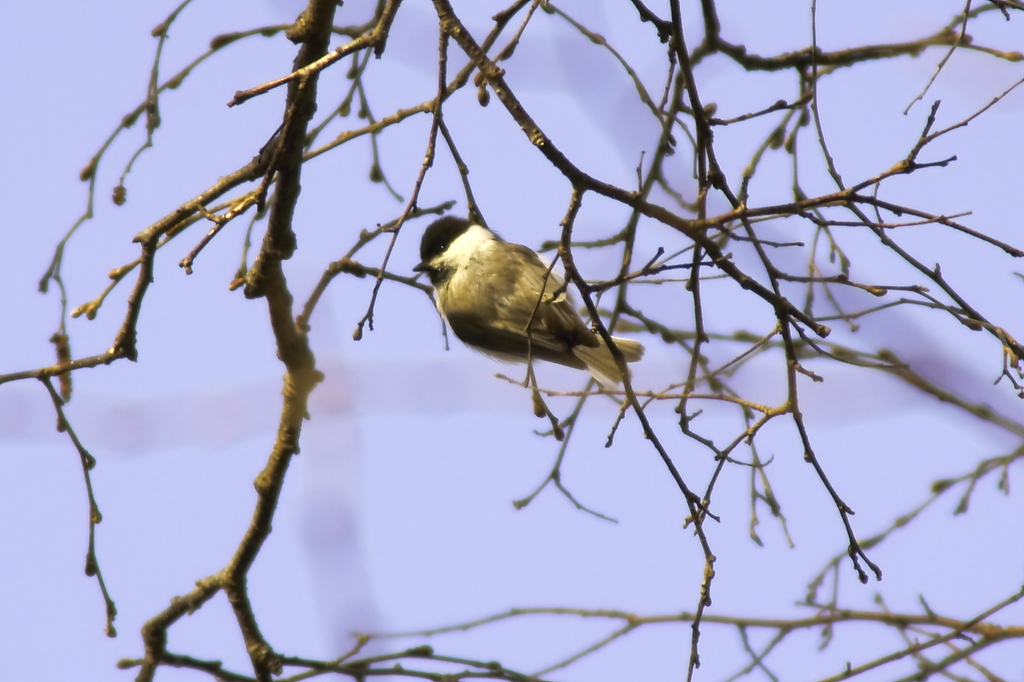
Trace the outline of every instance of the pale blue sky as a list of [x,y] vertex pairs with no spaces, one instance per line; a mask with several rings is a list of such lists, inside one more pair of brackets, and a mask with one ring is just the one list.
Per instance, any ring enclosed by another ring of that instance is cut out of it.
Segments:
[[[272,535],[252,571],[252,598],[265,636],[283,654],[330,658],[345,651],[351,629],[404,630],[451,624],[519,606],[608,607],[650,614],[694,609],[704,557],[690,532],[681,529],[685,509],[663,466],[628,418],[609,451],[602,447],[614,406],[595,404],[567,455],[562,481],[585,503],[621,521],[616,526],[582,513],[551,488],[520,512],[511,505],[543,480],[556,453],[554,442],[537,437],[528,394],[492,376],[518,373],[453,343],[447,354],[430,301],[418,292],[385,285],[377,306],[376,329],[357,344],[350,335],[368,300],[371,281],[338,278],[312,319],[311,341],[327,380],[314,395],[302,451],[292,465]],[[78,372],[68,416],[98,461],[93,480],[104,521],[97,529],[98,554],[119,613],[117,639],[103,637],[103,607],[95,582],[83,574],[88,510],[77,456],[65,435],[54,432],[52,409],[36,381],[0,387],[0,656],[9,679],[129,680],[115,660],[141,656],[140,624],[227,561],[248,521],[254,499],[251,483],[272,445],[283,368],[275,357],[264,304],[226,289],[238,264],[242,222],[218,235],[186,277],[177,264],[206,228],[194,228],[162,252],[140,325],[139,361]],[[0,151],[0,240],[0,374],[49,364],[60,298],[35,292],[55,243],[85,208],[85,186],[76,175],[120,119],[142,99],[156,41],[148,34],[173,4],[102,1],[98,3],[9,3],[0,10]],[[229,109],[231,94],[287,72],[294,49],[286,40],[257,37],[231,47],[161,99],[163,125],[127,180],[128,203],[115,208],[108,195],[144,132],[140,122],[114,145],[100,170],[95,215],[68,245],[65,276],[72,308],[100,293],[109,270],[137,257],[131,236],[250,157],[278,125],[282,90]],[[1014,441],[884,377],[820,365],[826,383],[802,386],[809,428],[826,470],[856,514],[853,525],[864,538],[925,499],[932,479],[966,472],[974,460],[1005,453]],[[791,428],[778,425],[759,436],[796,548],[789,550],[777,524],[761,509],[763,549],[748,540],[747,469],[727,468],[714,497],[722,522],[708,527],[718,561],[712,613],[793,616],[808,579],[846,543],[838,515],[801,455]],[[862,588],[844,563],[843,604],[868,608],[879,592],[893,609],[919,611],[918,592],[941,613],[968,618],[1011,592],[1024,578],[1021,497],[1003,497],[986,478],[968,515],[950,518],[957,497],[939,502],[918,524],[870,553],[886,577]],[[943,99],[939,123],[946,126],[980,107],[1024,74],[1022,66],[958,51],[923,102],[902,115],[943,54],[935,48],[917,60],[882,61],[838,74],[821,87],[823,121],[840,171],[854,181],[889,168],[914,143],[933,99]],[[587,171],[632,187],[640,154],[654,142],[626,76],[594,77],[608,56],[548,15],[540,14],[508,70],[509,83],[555,142]],[[445,109],[489,224],[511,240],[535,246],[554,235],[568,201],[568,186],[545,163],[496,101],[481,110],[470,87]],[[968,225],[1022,246],[1018,204],[1024,93],[1019,92],[929,153],[928,160],[957,153],[959,162],[896,182],[902,200],[936,212],[972,211]],[[360,141],[308,165],[296,225],[300,249],[285,270],[299,301],[360,231],[397,216],[402,207],[368,177],[370,144]],[[942,317],[916,312],[883,315],[854,336],[835,325],[838,340],[892,348],[936,379],[1021,420],[1024,410],[1006,386],[990,387],[1000,368],[997,344]],[[941,259],[944,273],[992,319],[1019,325],[1023,265],[964,238],[926,227],[899,235],[927,264]],[[436,36],[429,3],[409,1],[367,86],[377,117],[433,96]],[[434,641],[438,651],[491,658],[527,672],[545,667],[613,630],[615,625],[537,620]],[[819,42],[827,49],[914,37],[934,30],[958,10],[958,2],[819,6]],[[647,627],[554,677],[565,680],[680,679],[689,643],[687,625]],[[162,74],[174,73],[218,33],[290,21],[290,3],[194,1],[171,30]],[[808,42],[809,18],[803,3],[720,3],[724,29],[762,55],[799,47]],[[627,55],[652,91],[660,92],[660,53],[648,49],[652,27],[635,22],[628,2],[562,3]],[[224,599],[219,597],[171,629],[170,648],[247,672],[247,658]],[[720,58],[700,70],[702,96],[729,117],[794,95],[791,75],[746,75]],[[824,677],[894,639],[861,628],[843,633],[819,656],[814,632],[779,651],[780,668]],[[395,189],[406,196],[421,162],[429,121],[425,116],[379,137],[383,167]],[[73,320],[69,328],[76,357],[109,347],[131,281],[124,282],[93,321]],[[670,407],[651,417],[684,475],[703,489],[710,457],[679,434]],[[718,680],[737,668],[742,649],[734,631],[705,626],[699,680]],[[708,286],[709,318],[719,329],[764,327],[767,311]],[[741,171],[765,126],[722,130],[716,140],[726,172]],[[776,153],[756,179],[751,203],[785,202],[790,185],[788,161]],[[442,150],[420,198],[423,206],[462,197],[454,164]],[[624,209],[588,195],[577,224],[584,234],[607,234],[625,219]],[[890,283],[907,275],[883,260],[856,259],[873,245],[852,230],[844,235],[862,279]],[[683,365],[679,358],[648,338],[649,354],[636,370],[637,384],[653,386]],[[778,400],[779,367],[762,361],[737,381],[743,389]],[[1008,49],[1023,43],[1024,15],[1007,24],[993,13],[982,24],[993,42]],[[407,273],[415,262],[423,220],[407,226],[391,268]],[[342,65],[321,79],[322,113],[345,86]],[[682,244],[680,237],[652,224],[639,243],[648,250]],[[572,371],[543,366],[540,378],[568,391],[584,385]],[[469,29],[481,34],[499,4],[487,2],[466,13]],[[805,137],[807,190],[829,191]],[[735,431],[735,420],[709,409],[704,428],[721,435]],[[346,3],[338,23],[362,21],[366,1]],[[681,153],[668,170],[685,186],[689,159]],[[197,674],[161,668],[159,680],[200,680]],[[582,262],[600,275],[615,264],[593,257]],[[991,658],[1012,675],[1014,655],[998,652]],[[363,262],[377,266],[382,245],[368,248]],[[1024,608],[1003,615],[1021,623]]]

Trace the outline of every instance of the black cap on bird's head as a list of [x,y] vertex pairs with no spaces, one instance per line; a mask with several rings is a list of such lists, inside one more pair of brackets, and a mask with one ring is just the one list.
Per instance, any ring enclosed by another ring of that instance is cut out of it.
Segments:
[[454,241],[468,230],[471,224],[468,220],[454,216],[449,215],[436,220],[427,227],[421,240],[420,251],[421,262],[412,269],[418,272],[426,272],[433,283],[439,277],[440,272],[429,264],[436,257],[445,252]]
[[454,216],[445,216],[430,224],[426,229],[421,240],[420,251],[421,263],[425,263],[446,250],[454,240],[463,234],[472,225],[468,220]]

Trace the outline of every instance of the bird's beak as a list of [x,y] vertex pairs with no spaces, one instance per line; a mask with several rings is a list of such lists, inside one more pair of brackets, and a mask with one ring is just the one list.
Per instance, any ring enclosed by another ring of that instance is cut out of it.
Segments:
[[429,265],[425,262],[421,262],[412,268],[414,272],[424,272],[429,269]]

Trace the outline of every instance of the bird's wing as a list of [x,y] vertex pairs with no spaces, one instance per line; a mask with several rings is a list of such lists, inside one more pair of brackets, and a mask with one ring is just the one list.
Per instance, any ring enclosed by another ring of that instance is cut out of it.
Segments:
[[571,352],[571,345],[541,328],[531,331],[529,336],[521,329],[510,327],[503,323],[483,322],[476,316],[457,312],[449,312],[446,317],[452,330],[459,339],[469,345],[508,360],[520,360],[525,361],[528,355],[537,360],[543,360],[582,369],[587,366]]
[[518,287],[521,291],[528,291],[541,299],[531,326],[531,332],[535,338],[545,332],[571,346],[583,345],[589,347],[597,347],[599,342],[596,337],[583,321],[570,302],[564,280],[539,258],[535,252],[522,245],[510,244],[522,257],[529,266],[520,269]]

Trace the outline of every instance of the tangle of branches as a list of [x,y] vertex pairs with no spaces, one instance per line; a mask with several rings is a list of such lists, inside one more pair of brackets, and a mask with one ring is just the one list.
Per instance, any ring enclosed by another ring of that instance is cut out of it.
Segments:
[[[377,676],[434,679],[541,680],[640,628],[673,622],[689,626],[686,680],[701,666],[701,633],[713,628],[734,628],[748,653],[730,679],[756,672],[774,680],[772,653],[794,633],[814,629],[828,638],[852,622],[882,625],[894,634],[892,651],[839,672],[827,680],[847,679],[911,660],[917,667],[907,680],[942,675],[999,680],[977,657],[988,648],[1024,639],[1024,625],[998,625],[992,617],[1024,596],[1019,590],[967,619],[935,613],[843,609],[838,587],[845,574],[865,583],[883,578],[873,550],[939,500],[958,493],[963,512],[979,482],[998,471],[1000,489],[1009,490],[1009,472],[1024,456],[1024,424],[936,384],[891,351],[859,345],[834,329],[850,330],[891,308],[926,311],[995,343],[976,342],[1000,389],[1024,396],[1024,348],[1011,327],[1020,319],[998,319],[900,236],[916,228],[947,232],[988,247],[993,261],[1024,257],[1024,250],[971,223],[967,213],[953,215],[901,199],[901,178],[941,172],[957,157],[935,151],[993,108],[1024,80],[993,94],[964,117],[947,121],[939,101],[927,105],[929,89],[956,51],[973,51],[993,61],[1020,62],[1023,55],[976,42],[969,32],[980,22],[1021,22],[1024,5],[1009,0],[967,1],[956,16],[935,18],[936,29],[900,42],[830,49],[818,44],[815,1],[806,7],[811,43],[779,54],[757,54],[728,33],[715,0],[693,3],[616,0],[645,31],[644,53],[658,55],[658,68],[639,70],[632,60],[639,50],[611,44],[586,18],[551,0],[517,0],[494,10],[487,31],[471,31],[456,0],[432,0],[432,28],[438,39],[428,98],[379,112],[371,94],[387,85],[376,81],[377,66],[390,58],[392,28],[412,2],[379,0],[367,22],[344,26],[350,9],[332,0],[311,0],[292,25],[245,28],[213,38],[208,50],[175,74],[164,76],[161,59],[168,33],[193,0],[185,0],[153,30],[157,48],[145,99],[129,112],[80,173],[89,186],[88,206],[57,247],[39,288],[59,287],[63,304],[53,341],[57,352],[54,364],[1,375],[0,383],[39,380],[81,460],[90,502],[89,574],[96,576],[107,606],[107,631],[113,636],[116,611],[92,541],[101,514],[89,480],[95,461],[64,413],[74,371],[139,358],[136,338],[157,262],[184,240],[182,273],[201,267],[205,248],[215,240],[236,239],[242,248],[241,265],[224,280],[248,300],[263,300],[284,374],[281,420],[259,477],[251,521],[227,565],[172,599],[144,625],[138,658],[120,662],[147,682],[164,666],[194,669],[219,680],[301,680],[331,673],[361,680]],[[584,511],[606,518],[575,498],[560,473],[581,415],[594,400],[615,400],[619,409],[606,437],[610,446],[627,420],[644,435],[640,448],[659,459],[679,493],[679,512],[701,549],[705,565],[689,611],[651,615],[558,607],[525,608],[435,630],[396,634],[365,633],[333,661],[282,654],[263,634],[247,588],[247,575],[267,539],[291,460],[299,450],[309,397],[323,378],[310,344],[322,295],[350,276],[374,281],[364,315],[353,323],[355,340],[370,331],[389,287],[409,287],[431,296],[430,287],[390,261],[399,240],[415,242],[422,216],[437,216],[461,204],[475,221],[495,220],[473,191],[473,173],[457,143],[470,136],[445,110],[465,100],[504,111],[501,124],[522,131],[522,141],[561,181],[562,218],[542,247],[555,252],[588,321],[611,347],[611,333],[632,332],[667,347],[681,368],[654,385],[626,379],[620,391],[554,388],[504,377],[528,391],[535,411],[550,422],[555,461],[534,492],[515,503],[522,509],[545,490],[556,489]],[[294,43],[294,61],[264,84],[230,83],[232,108],[269,96],[283,100],[276,129],[253,132],[251,161],[224,169],[217,181],[133,235],[138,257],[111,270],[109,286],[90,300],[71,308],[62,275],[69,237],[93,217],[98,168],[110,160],[112,144],[142,118],[146,139],[126,162],[112,200],[124,204],[133,163],[158,142],[162,102],[233,46],[258,36]],[[822,461],[801,407],[805,386],[835,364],[888,375],[1014,437],[1019,445],[932,485],[932,496],[868,538]],[[789,533],[757,439],[768,425],[792,430],[803,458],[832,502],[844,548],[809,584],[805,618],[769,619],[714,611],[716,549],[706,529],[718,520],[714,487],[728,466],[749,470],[752,534],[765,510]],[[513,86],[532,77],[517,64],[519,49],[544,23],[568,27],[578,39],[574,49],[600,52],[630,81],[652,132],[630,186],[583,166]],[[831,152],[822,85],[846,70],[910,59],[931,60],[935,73],[906,109],[919,131],[886,167],[852,178]],[[351,236],[349,249],[323,258],[320,280],[310,292],[296,292],[286,276],[302,232],[294,218],[306,164],[355,145],[368,145],[372,155],[370,178],[388,189],[392,204],[379,208],[380,221]],[[610,633],[543,670],[521,671],[502,663],[438,654],[425,640],[507,621],[543,616],[606,622]],[[228,600],[252,667],[243,672],[168,649],[168,632],[220,593]],[[704,65],[726,62],[753,78],[789,78],[784,95],[749,111],[728,110],[732,102],[708,102]],[[417,176],[403,183],[390,180],[378,148],[381,133],[429,119]],[[101,311],[124,316],[108,351],[74,356],[67,318],[95,318]],[[709,478],[691,474],[650,417],[660,411],[675,412],[679,431],[715,465]],[[437,205],[420,205],[421,191],[440,157],[457,167],[462,192]],[[845,241],[852,232],[870,237],[878,259],[900,263],[882,283],[846,253]],[[757,184],[768,160],[782,158],[792,171],[788,200],[764,202]],[[595,234],[581,226],[580,213],[593,201],[618,205],[627,217],[612,234]],[[761,131],[740,174],[723,161],[719,139],[737,130]],[[780,401],[746,392],[737,379],[759,362],[778,370]],[[708,307],[708,296],[742,299],[762,313],[748,330]],[[398,638],[411,644],[399,652],[363,656],[367,642]],[[321,91],[320,76],[346,68],[347,92]],[[728,434],[702,420],[705,411],[728,416],[734,425]],[[615,271],[597,274],[595,254],[606,254]],[[243,240],[228,229],[245,216],[250,220]],[[366,247],[384,244],[379,262],[365,260]],[[752,632],[770,632],[767,643],[754,644]],[[250,258],[250,235],[263,233]]]

